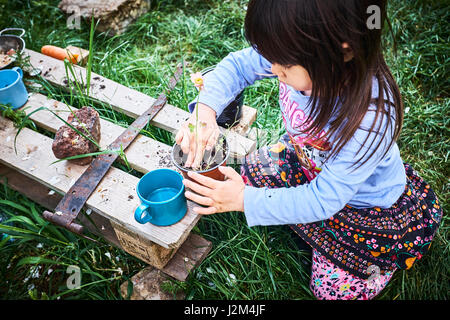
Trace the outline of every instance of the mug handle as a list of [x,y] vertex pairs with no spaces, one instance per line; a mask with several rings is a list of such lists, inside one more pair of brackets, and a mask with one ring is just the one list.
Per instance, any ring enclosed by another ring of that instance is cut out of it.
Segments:
[[[144,204],[141,204],[135,211],[135,220],[140,223],[143,224],[144,224],[148,222],[153,218],[151,214],[148,212],[149,206]],[[142,215],[144,212],[144,217],[142,217]]]
[[18,74],[19,72],[20,78],[21,80],[23,77],[23,73],[22,69],[18,67],[14,67],[13,69],[12,67],[12,70],[17,72]]

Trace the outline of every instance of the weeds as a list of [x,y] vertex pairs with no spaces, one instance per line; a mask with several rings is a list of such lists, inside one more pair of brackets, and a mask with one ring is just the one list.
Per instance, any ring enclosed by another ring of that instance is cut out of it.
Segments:
[[[447,24],[449,12],[444,1],[390,1],[389,13],[398,50],[394,53],[391,36],[386,34],[384,47],[386,59],[399,85],[405,104],[405,117],[403,130],[398,143],[404,160],[410,163],[430,183],[440,199],[445,215],[441,226],[428,254],[410,270],[396,272],[391,282],[377,299],[448,299],[449,261],[448,222],[450,174],[448,166],[449,150],[449,62],[448,50],[449,36]],[[154,9],[140,18],[125,35],[108,38],[103,34],[95,34],[95,55],[91,56],[92,70],[110,79],[154,97],[161,91],[175,64],[183,59],[192,62],[192,70],[201,70],[217,63],[228,53],[248,46],[241,33],[247,1],[205,1],[163,0],[153,1]],[[20,217],[9,230],[15,241],[0,241],[0,296],[4,298],[95,299],[121,299],[117,287],[143,267],[142,263],[122,251],[106,245],[98,246],[56,227],[37,220],[43,209],[6,187],[0,194],[5,203],[0,203],[0,210],[9,212],[8,217],[23,216],[32,221]],[[226,213],[202,218],[193,231],[213,242],[213,249],[203,263],[195,269],[185,283],[175,282],[167,287],[182,287],[188,299],[313,299],[308,287],[309,278],[308,255],[298,250],[291,238],[290,231],[283,227],[262,227],[248,228],[243,214]],[[65,17],[57,8],[58,0],[39,1],[8,1],[1,28],[8,26],[23,26],[27,31],[25,38],[28,48],[38,51],[45,43],[64,47],[68,45],[90,48],[91,25],[83,25],[82,30],[66,30]],[[275,80],[264,80],[246,89],[244,103],[258,109],[258,117],[254,127],[268,131],[269,139],[280,136],[284,129],[278,106],[278,88]],[[77,107],[92,102],[50,86],[44,79],[38,79],[44,93],[55,99]],[[196,92],[190,85],[183,83],[169,94],[169,103],[185,109]],[[79,265],[83,273],[83,290],[67,292],[65,268],[67,264]],[[108,105],[98,104],[96,108],[102,117],[125,127],[131,123],[132,119],[111,109]],[[170,145],[174,144],[172,136],[163,130],[148,126],[143,133]],[[30,268],[39,267],[40,278],[30,277]],[[52,260],[34,260],[29,257]],[[33,293],[28,295],[28,286]]]

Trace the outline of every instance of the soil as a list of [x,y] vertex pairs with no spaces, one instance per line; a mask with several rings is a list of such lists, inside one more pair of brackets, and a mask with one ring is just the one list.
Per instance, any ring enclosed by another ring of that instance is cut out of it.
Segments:
[[10,63],[12,62],[12,58],[10,56],[0,53],[0,68],[2,68],[6,66]]
[[10,49],[10,50],[6,52],[4,51],[0,51],[0,69],[6,66],[10,63],[16,60],[15,59],[13,56],[16,53],[14,49]]
[[[195,170],[192,168],[185,168],[185,162],[187,159],[187,155],[186,157],[180,147],[178,154],[178,159],[182,159],[177,162],[180,166],[186,169],[186,170],[201,171],[212,169],[220,165],[227,156],[228,148],[227,144],[225,140],[222,140],[222,146],[217,154],[216,146],[210,151],[205,151],[204,156],[199,168]],[[211,159],[214,161],[207,161]]]

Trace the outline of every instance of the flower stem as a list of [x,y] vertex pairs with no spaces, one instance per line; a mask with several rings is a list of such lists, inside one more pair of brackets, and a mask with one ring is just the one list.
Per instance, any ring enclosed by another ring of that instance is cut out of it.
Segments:
[[200,89],[197,96],[197,100],[195,108],[196,114],[196,122],[195,131],[197,147],[198,147],[198,111],[199,107],[198,105],[199,103]]

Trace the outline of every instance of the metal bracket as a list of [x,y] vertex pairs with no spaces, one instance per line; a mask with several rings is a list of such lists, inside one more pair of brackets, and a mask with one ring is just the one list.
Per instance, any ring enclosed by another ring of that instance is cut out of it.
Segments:
[[[55,209],[55,213],[48,211],[43,211],[43,217],[47,220],[55,224],[63,227],[86,238],[83,234],[84,229],[82,225],[74,222],[85,203],[119,155],[118,153],[110,153],[97,156],[86,170],[74,184],[60,201]],[[115,151],[122,149],[125,150],[137,136],[142,129],[149,123],[164,106],[167,102],[167,96],[163,92],[156,100],[149,109],[140,116],[113,142],[108,146],[108,150]],[[182,65],[178,65],[174,76],[170,79],[167,91],[168,93],[175,87],[181,76],[186,63]]]

